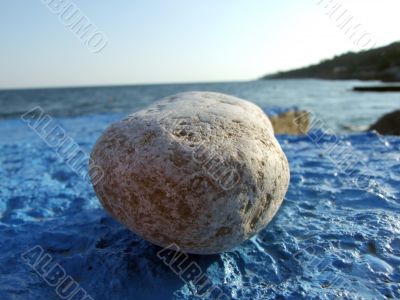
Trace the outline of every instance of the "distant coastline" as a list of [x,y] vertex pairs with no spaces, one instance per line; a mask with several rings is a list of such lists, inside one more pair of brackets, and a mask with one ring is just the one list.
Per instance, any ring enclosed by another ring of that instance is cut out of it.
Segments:
[[384,82],[400,82],[400,42],[396,42],[386,46],[355,53],[353,52],[346,53],[310,66],[288,71],[285,71],[267,75],[262,77],[263,80],[272,79],[298,79],[305,78],[339,80],[378,80]]

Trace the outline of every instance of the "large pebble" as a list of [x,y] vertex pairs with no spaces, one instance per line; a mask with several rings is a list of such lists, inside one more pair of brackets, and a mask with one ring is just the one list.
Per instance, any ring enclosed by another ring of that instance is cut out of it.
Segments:
[[248,239],[266,226],[271,220],[280,206],[288,187],[289,171],[287,159],[276,139],[269,119],[258,106],[235,97],[211,92],[187,92],[168,97],[110,126],[97,141],[91,155],[91,163],[102,168],[104,172],[103,178],[94,184],[95,191],[105,209],[120,222],[145,239],[159,246],[168,246],[174,243],[184,252],[200,254],[211,254],[230,249]]

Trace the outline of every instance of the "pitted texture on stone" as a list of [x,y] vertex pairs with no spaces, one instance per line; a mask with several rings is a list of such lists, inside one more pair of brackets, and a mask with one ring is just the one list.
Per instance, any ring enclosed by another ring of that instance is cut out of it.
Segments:
[[109,127],[95,144],[91,157],[92,163],[101,167],[106,175],[93,187],[106,210],[122,223],[145,239],[160,246],[167,246],[175,242],[184,252],[202,254],[217,253],[232,248],[250,237],[266,226],[280,206],[287,190],[289,179],[288,161],[274,136],[270,121],[260,108],[251,103],[231,96],[208,92],[188,92],[165,98],[143,110],[135,113]]

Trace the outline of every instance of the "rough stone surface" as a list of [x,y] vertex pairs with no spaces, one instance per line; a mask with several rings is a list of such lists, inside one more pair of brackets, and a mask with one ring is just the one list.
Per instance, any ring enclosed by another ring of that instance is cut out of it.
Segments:
[[228,250],[254,235],[268,224],[280,206],[288,187],[289,177],[288,161],[274,135],[270,121],[260,108],[249,102],[222,94],[207,92],[189,92],[168,97],[110,126],[97,141],[91,155],[91,163],[102,167],[105,175],[94,187],[96,194],[107,211],[126,226],[147,240],[160,246],[167,246],[175,242],[185,253],[210,254]]
[[270,118],[275,134],[286,134],[301,135],[305,134],[309,131],[310,123],[310,117],[308,112],[304,111],[288,111],[280,114],[276,116]]

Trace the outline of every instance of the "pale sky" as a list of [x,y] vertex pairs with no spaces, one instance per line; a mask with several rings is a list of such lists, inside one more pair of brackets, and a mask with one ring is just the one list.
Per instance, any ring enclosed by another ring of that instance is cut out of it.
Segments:
[[[75,3],[80,13],[86,16],[107,38],[108,42],[102,51],[93,54],[47,5],[48,1],[1,0],[0,5],[0,88],[74,86],[157,83],[197,82],[253,80],[267,73],[304,66],[351,50],[355,51],[360,48],[339,28],[333,17],[328,17],[323,3],[318,5],[319,0],[282,0],[278,1],[256,0],[168,0],[75,1],[59,0],[55,2]],[[337,3],[374,38],[378,47],[400,39],[400,0],[363,1],[359,0],[339,1],[333,0],[330,5]]]

